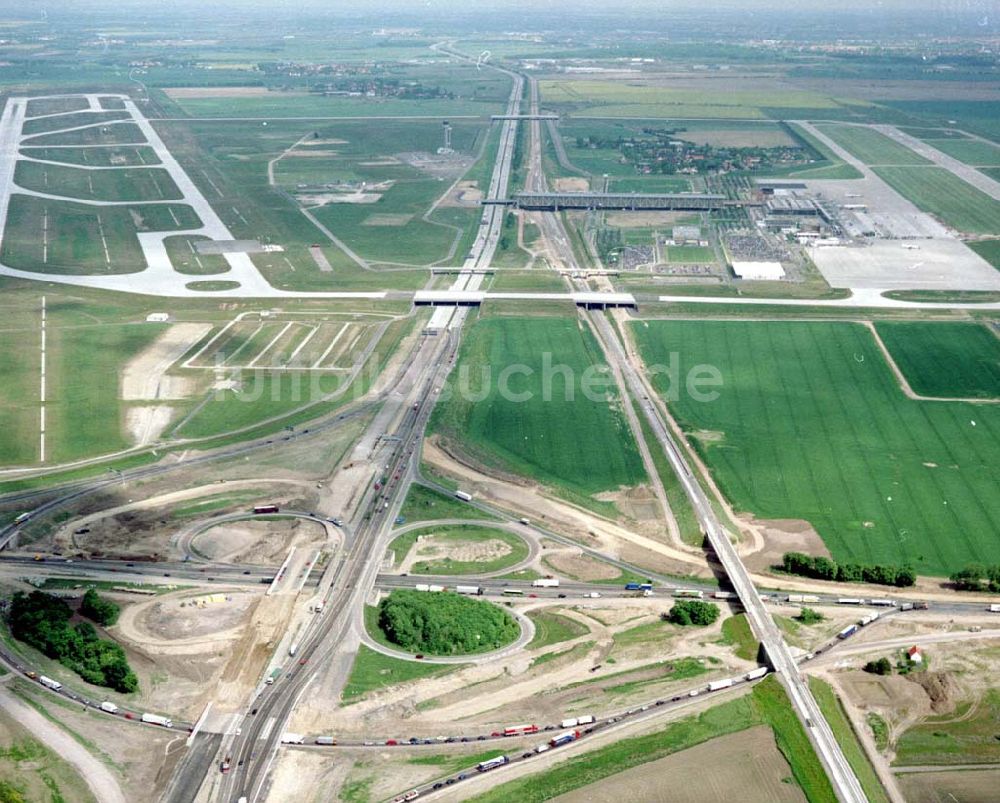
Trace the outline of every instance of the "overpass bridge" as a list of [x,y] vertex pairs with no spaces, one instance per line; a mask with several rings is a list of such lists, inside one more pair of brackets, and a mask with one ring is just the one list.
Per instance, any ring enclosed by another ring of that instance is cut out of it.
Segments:
[[582,291],[566,293],[509,293],[462,290],[431,290],[414,292],[413,303],[418,306],[479,306],[486,300],[509,301],[571,301],[580,307],[587,309],[605,309],[615,307],[635,308],[637,304],[633,295],[628,293]]
[[520,209],[546,211],[575,210],[627,210],[710,211],[729,206],[743,206],[744,202],[732,200],[721,194],[701,194],[689,193],[665,194],[586,192],[540,192],[522,191],[514,194],[511,198],[483,200],[482,204],[513,206]]
[[491,116],[491,121],[518,120],[531,121],[535,120],[544,121],[559,121],[559,116],[555,114],[496,114]]

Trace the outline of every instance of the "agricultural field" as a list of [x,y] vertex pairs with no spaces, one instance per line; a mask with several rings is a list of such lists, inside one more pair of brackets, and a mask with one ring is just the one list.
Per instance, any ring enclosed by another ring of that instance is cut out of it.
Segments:
[[949,226],[961,232],[973,234],[1000,234],[1000,203],[942,167],[888,166],[875,168],[875,172],[898,192],[924,211],[933,215]]
[[[1000,530],[1000,495],[993,466],[1000,460],[1000,408],[957,402],[920,402],[905,397],[867,329],[856,324],[787,322],[649,322],[633,326],[645,363],[668,364],[669,352],[679,352],[682,372],[696,365],[716,366],[723,378],[716,401],[696,401],[680,387],[672,411],[736,509],[767,519],[804,519],[814,526],[837,561],[912,565],[919,574],[944,576],[973,561],[989,561],[996,550],[995,534]],[[670,391],[668,378],[660,374],[653,383],[662,394]]]
[[680,118],[695,117],[730,119],[734,118],[765,119],[775,109],[787,110],[785,116],[796,117],[795,109],[839,109],[841,104],[829,97],[809,91],[707,91],[597,80],[551,79],[539,81],[541,97],[546,106],[573,116],[598,116],[631,118]]
[[26,190],[90,201],[108,201],[112,202],[133,201],[139,202],[148,201],[181,200],[183,196],[166,170],[161,168],[127,168],[103,170],[85,170],[70,166],[59,166],[24,160],[18,160],[13,181]]
[[[531,477],[584,504],[595,505],[594,495],[636,485],[646,480],[642,462],[621,408],[621,401],[612,378],[602,364],[602,355],[594,337],[576,317],[495,317],[480,320],[472,327],[462,345],[459,360],[432,415],[430,430],[475,460],[492,467]],[[582,384],[585,371],[595,384],[590,399],[584,397]],[[501,393],[501,384],[510,392]]]
[[969,247],[997,269],[1000,269],[1000,240],[982,240],[966,243]]
[[777,172],[771,171],[770,175],[778,175],[791,178],[841,180],[862,178],[862,174],[853,166],[846,163],[824,143],[797,125],[788,122],[787,127],[795,136],[807,145],[815,152],[820,155],[820,159],[809,167]]
[[816,127],[850,153],[867,165],[926,165],[930,162],[907,147],[868,127],[853,125],[820,125]]
[[1000,340],[984,326],[977,324],[951,323],[916,323],[882,322],[876,325],[878,333],[910,385],[917,394],[935,397],[1000,398]]

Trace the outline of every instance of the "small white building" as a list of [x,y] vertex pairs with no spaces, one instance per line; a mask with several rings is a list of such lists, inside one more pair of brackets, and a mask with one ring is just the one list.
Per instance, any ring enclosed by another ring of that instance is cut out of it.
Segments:
[[922,652],[918,646],[912,646],[907,652],[908,657],[910,662],[916,664],[922,664],[923,660]]
[[779,261],[732,261],[732,268],[738,278],[746,280],[755,280],[774,281],[784,279],[786,274]]

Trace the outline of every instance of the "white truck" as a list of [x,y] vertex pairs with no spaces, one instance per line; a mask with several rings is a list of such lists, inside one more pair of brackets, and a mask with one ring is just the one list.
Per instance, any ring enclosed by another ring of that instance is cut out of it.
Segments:
[[532,587],[559,587],[560,581],[555,578],[540,578],[532,581]]
[[115,714],[119,711],[118,706],[113,703],[108,701],[105,701],[101,703],[99,707],[101,710],[111,714]]
[[41,684],[46,687],[55,691],[60,691],[62,688],[62,684],[57,681],[47,677],[48,676],[41,675],[38,679]]
[[465,502],[471,502],[473,498],[471,494],[463,491],[456,491],[454,494],[455,498]]
[[149,713],[143,713],[140,720],[144,723],[158,725],[167,728],[172,728],[173,724],[170,718]]
[[759,667],[749,672],[744,676],[747,681],[751,681],[765,676],[769,671],[767,667]]
[[287,732],[282,734],[281,741],[282,744],[291,744],[300,745],[304,743],[304,739],[303,735],[292,732]]
[[734,682],[732,678],[709,682],[708,691],[712,692],[724,689],[733,686]]
[[466,595],[482,595],[483,591],[481,587],[477,586],[463,585],[455,585],[455,593]]

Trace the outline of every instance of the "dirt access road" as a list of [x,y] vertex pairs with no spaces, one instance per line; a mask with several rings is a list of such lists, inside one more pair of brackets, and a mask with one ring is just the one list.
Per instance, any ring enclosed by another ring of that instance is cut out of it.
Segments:
[[0,708],[2,708],[48,747],[73,766],[91,789],[97,799],[105,803],[126,803],[126,799],[117,781],[103,763],[91,754],[66,733],[28,705],[13,695],[5,685],[0,685]]

